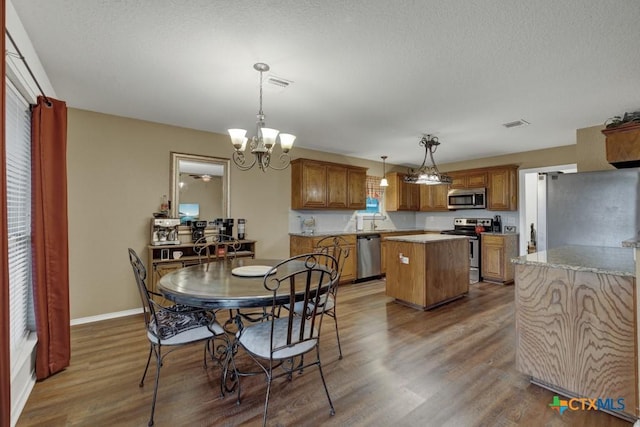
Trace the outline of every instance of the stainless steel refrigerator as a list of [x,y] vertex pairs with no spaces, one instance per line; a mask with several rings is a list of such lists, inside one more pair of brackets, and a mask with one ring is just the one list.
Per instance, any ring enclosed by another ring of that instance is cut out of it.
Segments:
[[640,230],[639,204],[640,196],[640,168],[576,173],[547,173],[538,175],[538,216],[537,247],[538,251],[569,245],[620,247],[622,242],[635,236]]

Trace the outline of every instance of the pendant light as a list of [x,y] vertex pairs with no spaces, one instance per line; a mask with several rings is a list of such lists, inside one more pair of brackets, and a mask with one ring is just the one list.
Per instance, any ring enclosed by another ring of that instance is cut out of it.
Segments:
[[[450,176],[440,173],[434,161],[433,155],[440,143],[437,137],[425,133],[419,142],[419,145],[425,147],[425,154],[423,162],[419,169],[416,170],[410,169],[408,174],[404,177],[404,182],[413,184],[432,185],[437,185],[452,184],[452,179]],[[427,158],[429,157],[431,165],[427,165]]]
[[388,187],[388,181],[386,178],[386,167],[385,163],[387,156],[385,155],[386,156],[381,156],[381,157],[383,161],[383,176],[380,182],[380,187]]

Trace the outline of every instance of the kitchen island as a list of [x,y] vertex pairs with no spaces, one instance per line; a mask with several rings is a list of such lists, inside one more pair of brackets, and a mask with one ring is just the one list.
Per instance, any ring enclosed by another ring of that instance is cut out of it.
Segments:
[[516,369],[531,377],[531,382],[570,398],[603,399],[599,409],[634,422],[638,416],[638,347],[636,269],[632,250],[624,248],[579,246],[566,246],[514,258],[515,272]]
[[469,289],[469,240],[467,236],[431,234],[392,236],[384,238],[383,242],[386,267],[386,294],[400,303],[424,310],[435,307],[466,295]]

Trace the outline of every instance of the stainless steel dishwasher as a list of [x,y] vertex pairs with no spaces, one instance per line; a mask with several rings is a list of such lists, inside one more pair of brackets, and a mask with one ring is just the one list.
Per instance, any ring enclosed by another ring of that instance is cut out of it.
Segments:
[[381,276],[381,239],[380,234],[365,234],[357,236],[357,280],[361,279]]

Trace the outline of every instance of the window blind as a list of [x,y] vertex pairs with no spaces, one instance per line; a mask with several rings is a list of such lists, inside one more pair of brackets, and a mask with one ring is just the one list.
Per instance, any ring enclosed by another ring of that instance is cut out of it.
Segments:
[[29,332],[33,330],[32,291],[31,209],[31,117],[29,105],[14,86],[7,79],[6,84],[6,105],[5,109],[6,131],[6,167],[8,228],[10,309],[10,350],[12,362],[26,342]]

